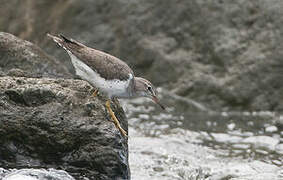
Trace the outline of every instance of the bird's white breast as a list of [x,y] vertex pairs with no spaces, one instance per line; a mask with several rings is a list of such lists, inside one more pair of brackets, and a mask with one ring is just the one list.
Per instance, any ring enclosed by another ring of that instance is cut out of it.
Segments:
[[78,76],[87,81],[93,86],[94,86],[106,94],[109,98],[114,97],[120,97],[124,98],[128,97],[128,87],[133,76],[132,74],[129,74],[129,79],[126,81],[122,81],[118,79],[111,80],[107,80],[107,81],[99,75],[96,71],[92,70],[89,66],[84,63],[69,51],[67,51],[71,59],[73,65]]

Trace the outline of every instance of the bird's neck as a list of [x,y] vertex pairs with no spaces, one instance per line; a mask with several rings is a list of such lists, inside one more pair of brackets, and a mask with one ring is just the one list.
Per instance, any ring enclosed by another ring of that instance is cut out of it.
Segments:
[[143,96],[142,91],[143,93],[144,84],[141,82],[139,77],[134,77],[133,82],[131,83],[133,83],[131,87],[132,87],[130,91],[131,91],[131,97],[139,97]]

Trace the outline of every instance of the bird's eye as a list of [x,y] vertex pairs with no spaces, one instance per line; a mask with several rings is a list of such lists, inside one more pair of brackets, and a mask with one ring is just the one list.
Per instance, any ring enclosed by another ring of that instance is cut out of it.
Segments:
[[149,85],[147,89],[151,92],[152,92],[152,87],[150,86]]

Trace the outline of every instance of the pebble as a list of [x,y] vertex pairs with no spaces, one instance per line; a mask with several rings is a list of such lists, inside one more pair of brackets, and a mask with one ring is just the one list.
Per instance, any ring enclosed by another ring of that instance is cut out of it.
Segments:
[[265,128],[265,131],[270,133],[278,131],[278,128],[275,126],[269,126]]
[[221,115],[225,117],[229,116],[228,115],[228,113],[226,112],[222,112]]
[[282,143],[275,146],[277,147],[275,149],[277,153],[282,154],[283,154],[283,144]]
[[274,151],[276,146],[277,145],[278,145],[280,141],[277,139],[267,136],[253,136],[246,138],[241,142],[246,143],[248,143],[253,145],[259,148],[263,148],[266,149],[266,148],[272,151]]
[[282,162],[278,160],[273,160],[272,163],[278,166],[281,166],[282,164]]
[[256,152],[264,155],[268,155],[269,152],[265,151],[266,150],[256,149]]
[[157,172],[161,172],[165,170],[161,167],[153,167],[153,170]]
[[170,126],[168,124],[164,124],[162,125],[158,125],[158,129],[164,130],[165,129],[169,129]]
[[249,149],[250,148],[250,144],[233,144],[232,147],[236,149]]
[[235,128],[236,124],[235,123],[231,123],[227,125],[227,127],[229,130],[233,130]]
[[237,136],[232,136],[228,134],[222,133],[211,133],[211,136],[214,136],[212,137],[216,140],[214,141],[225,143],[237,143],[241,141],[242,139],[241,137]]
[[138,117],[142,119],[148,120],[149,119],[149,115],[147,114],[139,114]]

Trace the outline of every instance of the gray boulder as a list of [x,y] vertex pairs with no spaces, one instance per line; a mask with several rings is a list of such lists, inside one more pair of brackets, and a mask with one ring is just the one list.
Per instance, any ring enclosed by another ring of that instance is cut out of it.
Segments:
[[[79,80],[53,79],[41,78],[10,77],[0,77],[0,163],[0,167],[11,168],[19,168],[24,167],[35,168],[40,167],[53,168],[57,169],[62,168],[78,180],[85,176],[91,179],[129,179],[128,154],[127,140],[121,137],[120,133],[115,127],[104,106],[106,100],[100,97],[95,98],[91,96],[92,87],[86,82]],[[120,121],[123,128],[127,130],[127,124],[123,110],[118,104],[113,103],[112,106],[117,117]]]
[[3,32],[0,32],[0,75],[4,76],[5,75],[23,77],[72,77],[67,68],[50,56],[49,56],[42,50],[37,46],[27,41],[21,39],[11,34]]
[[[58,77],[73,77],[65,67],[58,61],[47,55],[37,46],[27,41],[22,40],[8,33],[0,33],[0,67],[1,72],[0,83],[0,166],[6,169],[15,168],[19,169],[24,168],[46,168],[63,169],[77,179],[82,179],[86,177],[90,179],[129,179],[128,150],[127,139],[121,137],[120,133],[115,127],[105,108],[105,99],[102,97],[95,98],[91,96],[93,89],[87,82],[79,80],[67,79],[63,79]],[[127,123],[123,109],[119,106],[119,102],[113,102],[112,107],[123,128],[127,131]]]

